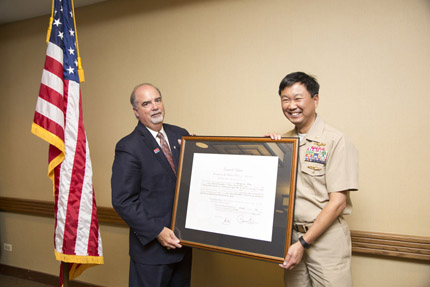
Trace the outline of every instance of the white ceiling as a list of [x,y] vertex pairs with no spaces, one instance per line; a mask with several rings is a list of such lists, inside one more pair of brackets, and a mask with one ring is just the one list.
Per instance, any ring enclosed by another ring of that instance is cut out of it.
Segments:
[[[52,0],[0,0],[0,25],[3,24],[22,20],[40,16],[45,15],[50,15],[51,11]],[[74,0],[74,8],[85,6],[104,1],[107,0]]]

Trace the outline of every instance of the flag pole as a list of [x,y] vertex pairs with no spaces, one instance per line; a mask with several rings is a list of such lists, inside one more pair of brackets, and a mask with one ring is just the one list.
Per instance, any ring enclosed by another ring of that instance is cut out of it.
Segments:
[[63,273],[62,271],[63,275],[63,287],[69,287],[69,264],[66,262],[62,261],[61,264],[62,262]]
[[47,33],[46,42],[47,43],[49,42],[51,34],[53,21],[54,7],[54,0],[52,0],[52,4],[51,15],[49,22],[49,25]]

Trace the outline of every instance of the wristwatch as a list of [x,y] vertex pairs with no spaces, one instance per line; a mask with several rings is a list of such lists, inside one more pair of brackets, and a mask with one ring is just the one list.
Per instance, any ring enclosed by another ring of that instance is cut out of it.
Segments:
[[311,247],[311,245],[307,243],[303,237],[302,235],[299,239],[299,241],[304,248],[307,249]]

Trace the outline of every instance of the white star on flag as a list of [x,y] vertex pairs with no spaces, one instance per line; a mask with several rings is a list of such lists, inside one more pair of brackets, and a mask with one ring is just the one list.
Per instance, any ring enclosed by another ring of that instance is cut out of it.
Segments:
[[54,25],[58,26],[57,27],[62,24],[60,21],[60,19],[56,19],[53,24]]

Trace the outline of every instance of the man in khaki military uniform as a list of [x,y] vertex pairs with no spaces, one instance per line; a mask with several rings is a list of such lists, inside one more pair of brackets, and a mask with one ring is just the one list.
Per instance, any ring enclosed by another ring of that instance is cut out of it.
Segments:
[[[284,261],[280,266],[285,269],[285,285],[289,287],[294,286],[352,286],[351,269],[351,246],[350,231],[342,215],[351,213],[352,207],[348,192],[358,190],[358,153],[355,147],[344,134],[328,125],[317,115],[316,110],[319,100],[319,85],[313,77],[301,72],[295,72],[287,75],[280,83],[279,93],[284,114],[290,122],[296,127],[285,135],[289,137],[300,137],[297,183],[292,242]],[[267,135],[274,139],[280,139],[280,135],[274,133]]]

